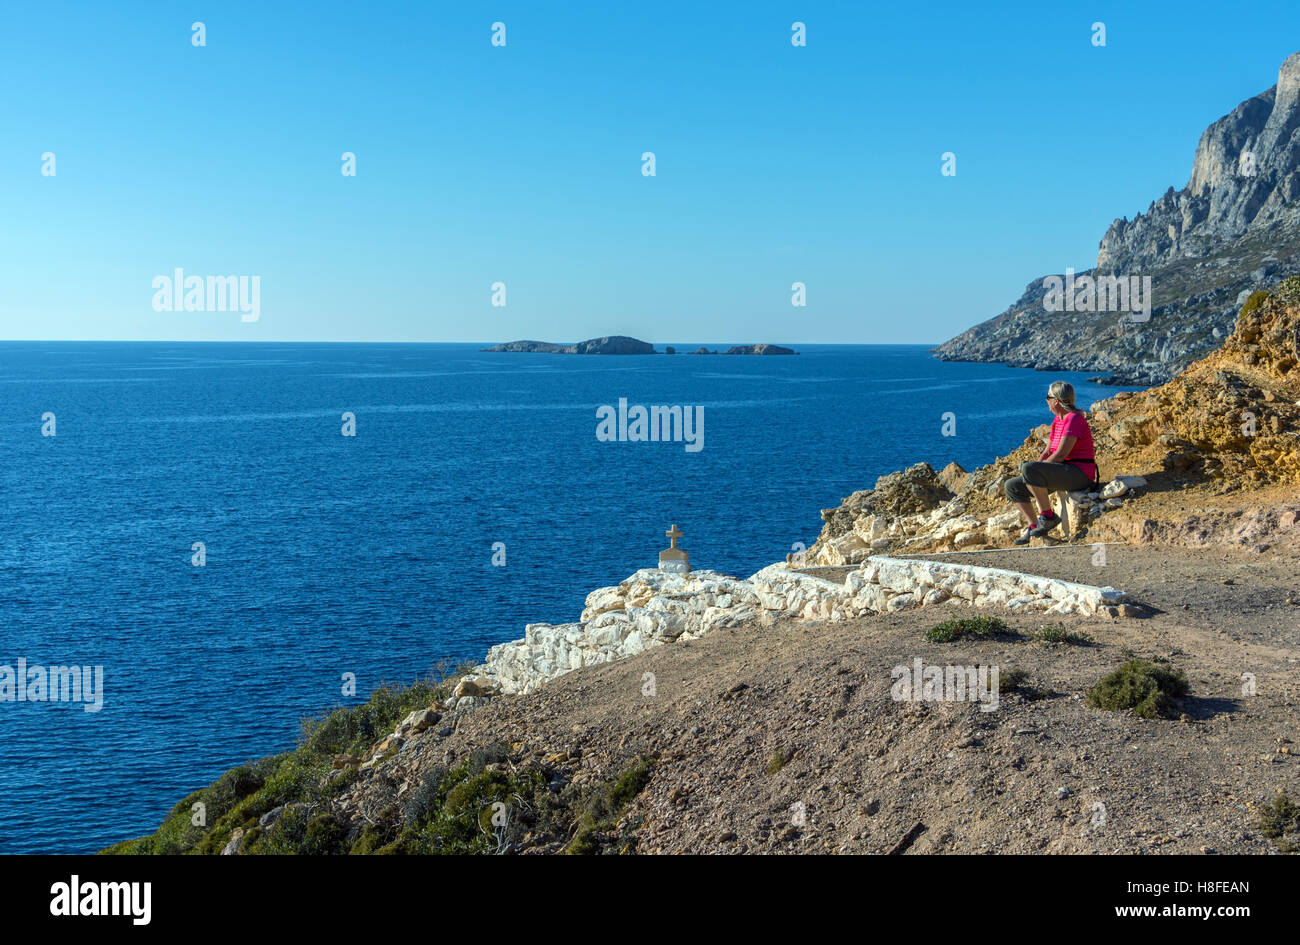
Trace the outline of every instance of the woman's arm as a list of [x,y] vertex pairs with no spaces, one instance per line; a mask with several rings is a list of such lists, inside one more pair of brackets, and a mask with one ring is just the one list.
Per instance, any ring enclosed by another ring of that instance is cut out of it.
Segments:
[[1079,437],[1071,435],[1063,436],[1055,451],[1042,461],[1054,463],[1063,462],[1065,457],[1069,456]]

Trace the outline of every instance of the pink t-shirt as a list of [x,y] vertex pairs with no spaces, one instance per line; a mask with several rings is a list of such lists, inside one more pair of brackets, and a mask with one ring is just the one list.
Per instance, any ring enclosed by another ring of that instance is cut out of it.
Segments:
[[1095,456],[1093,438],[1089,425],[1082,413],[1071,412],[1063,417],[1058,417],[1053,420],[1049,439],[1049,455],[1054,452],[1062,439],[1067,436],[1076,436],[1076,441],[1068,456],[1063,459],[1079,465],[1085,472],[1092,476],[1095,469]]

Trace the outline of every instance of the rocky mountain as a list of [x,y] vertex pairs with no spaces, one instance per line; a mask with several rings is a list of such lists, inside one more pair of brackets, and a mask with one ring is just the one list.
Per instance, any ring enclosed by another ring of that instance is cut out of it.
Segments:
[[[995,362],[1050,371],[1096,371],[1104,382],[1140,385],[1161,384],[1223,342],[1250,292],[1267,288],[1300,271],[1300,52],[1283,62],[1276,86],[1244,102],[1205,130],[1197,146],[1189,182],[1180,192],[1171,188],[1135,219],[1116,218],[1100,242],[1096,268],[1074,276],[1078,290],[1064,305],[1049,276],[1031,282],[1021,297],[1003,313],[938,346],[933,353],[942,360]],[[1114,276],[1139,296],[1148,285],[1140,312],[1132,297],[1127,303],[1089,285]],[[1069,273],[1055,276],[1066,283]]]
[[652,344],[626,336],[607,336],[571,344],[559,344],[525,340],[499,344],[482,350],[488,352],[578,354],[657,354]]

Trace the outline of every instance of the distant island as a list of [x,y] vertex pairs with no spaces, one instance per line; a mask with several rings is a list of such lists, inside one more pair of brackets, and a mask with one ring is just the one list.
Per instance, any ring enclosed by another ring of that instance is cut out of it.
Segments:
[[[626,336],[607,336],[571,344],[561,344],[530,340],[522,340],[499,344],[480,350],[487,352],[569,354],[602,354],[625,355],[652,354],[658,353],[652,344]],[[799,353],[792,349],[770,344],[734,345],[724,353],[730,355],[791,355]],[[692,353],[699,354],[719,354],[716,349],[711,352],[702,347]],[[676,353],[676,348],[669,347],[666,353]]]
[[768,344],[757,344],[753,345],[733,346],[724,353],[728,355],[794,355],[799,353],[792,349],[780,346]]
[[589,340],[573,344],[560,344],[525,340],[499,344],[482,350],[488,352],[508,352],[570,354],[657,354],[652,344],[625,336],[608,336]]

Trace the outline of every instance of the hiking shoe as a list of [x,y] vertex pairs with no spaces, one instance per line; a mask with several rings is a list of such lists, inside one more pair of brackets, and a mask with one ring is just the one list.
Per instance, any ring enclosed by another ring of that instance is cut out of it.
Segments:
[[1061,524],[1061,519],[1053,511],[1051,514],[1045,513],[1040,513],[1038,520],[1038,524],[1033,528],[1028,530],[1028,534],[1032,537],[1041,537],[1046,535]]
[[1021,535],[1013,540],[1013,545],[1027,545],[1031,539],[1031,528],[1027,527],[1022,530]]

